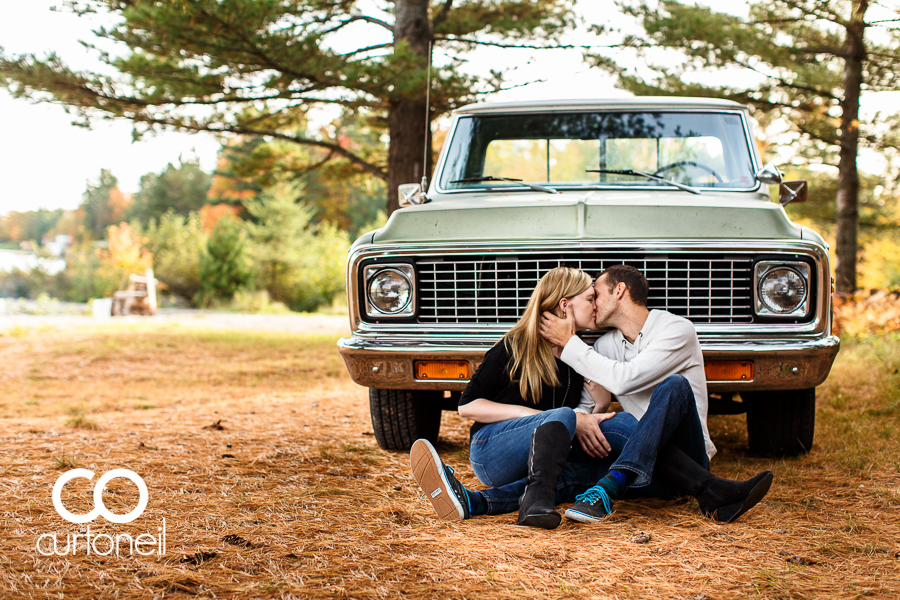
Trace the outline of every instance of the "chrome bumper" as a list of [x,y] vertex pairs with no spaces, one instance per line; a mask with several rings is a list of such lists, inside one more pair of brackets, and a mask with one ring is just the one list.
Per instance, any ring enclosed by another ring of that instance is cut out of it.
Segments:
[[[775,340],[720,341],[700,342],[705,360],[729,360],[752,361],[754,365],[754,379],[743,381],[708,381],[708,390],[713,393],[765,390],[783,390],[812,388],[825,381],[840,347],[840,340],[834,335],[817,340],[784,342]],[[439,343],[408,340],[373,341],[356,338],[343,338],[338,341],[339,349],[352,379],[359,385],[373,388],[459,391],[465,389],[468,380],[421,380],[415,378],[414,361],[421,360],[446,361],[467,361],[473,374],[481,362],[484,354],[493,343]]]

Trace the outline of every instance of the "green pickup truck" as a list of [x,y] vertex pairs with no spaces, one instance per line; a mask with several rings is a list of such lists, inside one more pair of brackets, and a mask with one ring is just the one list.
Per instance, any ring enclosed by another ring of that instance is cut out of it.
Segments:
[[[455,410],[458,396],[486,352],[520,316],[536,283],[547,270],[564,264],[595,274],[611,264],[626,263],[641,269],[650,282],[649,306],[684,316],[694,323],[703,348],[712,413],[746,414],[750,449],[761,454],[786,455],[808,452],[813,444],[816,387],[826,379],[841,343],[832,333],[832,288],[827,245],[817,232],[789,221],[782,204],[805,199],[805,181],[786,182],[774,164],[762,166],[746,107],[732,102],[706,99],[633,98],[610,100],[475,104],[456,110],[430,186],[401,186],[402,206],[383,228],[365,234],[350,247],[347,285],[352,336],[340,340],[338,346],[353,381],[368,388],[375,438],[383,448],[405,450],[418,438],[437,439],[442,410]],[[769,185],[779,185],[780,203],[771,200]],[[581,332],[589,342],[598,332]]]

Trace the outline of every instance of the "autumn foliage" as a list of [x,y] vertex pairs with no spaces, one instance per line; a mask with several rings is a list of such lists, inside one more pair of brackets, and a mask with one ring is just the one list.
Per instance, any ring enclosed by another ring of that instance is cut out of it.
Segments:
[[205,232],[212,233],[219,221],[227,215],[236,217],[240,213],[241,205],[215,204],[210,206],[209,204],[202,207],[198,212]]
[[893,332],[900,332],[900,291],[876,290],[868,294],[859,294],[848,297],[835,296],[834,303],[834,319],[833,330],[836,335],[854,335],[866,333],[872,333],[879,334]]
[[100,262],[100,275],[111,282],[113,289],[105,290],[105,295],[110,295],[121,286],[131,273],[143,273],[146,269],[154,267],[152,255],[144,246],[146,239],[139,236],[128,223],[123,222],[118,225],[113,225],[107,228],[108,242],[107,248],[98,248],[95,253]]

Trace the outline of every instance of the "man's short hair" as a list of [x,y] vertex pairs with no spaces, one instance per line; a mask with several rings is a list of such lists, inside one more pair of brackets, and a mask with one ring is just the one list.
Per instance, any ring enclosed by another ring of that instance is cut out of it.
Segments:
[[607,275],[607,283],[610,291],[614,290],[619,283],[624,283],[633,302],[646,308],[649,288],[648,282],[644,275],[636,268],[632,266],[623,264],[611,266],[604,270],[597,278]]

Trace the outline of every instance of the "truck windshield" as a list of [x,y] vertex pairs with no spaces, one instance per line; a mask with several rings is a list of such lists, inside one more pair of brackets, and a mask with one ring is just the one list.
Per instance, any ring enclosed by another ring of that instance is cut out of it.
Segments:
[[[668,187],[666,183],[609,171],[635,171],[647,173],[696,188],[750,189],[756,186],[752,159],[745,130],[739,114],[723,112],[598,112],[523,114],[461,117],[454,132],[440,179],[443,190],[528,189],[521,184],[496,179],[505,178],[536,184],[551,184],[555,189],[605,187]],[[490,181],[476,180],[490,174]]]

